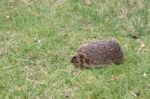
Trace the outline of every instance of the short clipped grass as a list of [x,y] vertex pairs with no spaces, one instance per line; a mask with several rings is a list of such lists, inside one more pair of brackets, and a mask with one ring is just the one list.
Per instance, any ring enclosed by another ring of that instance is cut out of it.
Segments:
[[[92,5],[85,5],[83,0],[0,0],[0,99],[63,99],[67,98],[72,99],[141,99],[150,99],[150,0],[144,0],[92,0]],[[121,65],[111,65],[106,68],[104,68],[85,70],[75,69],[70,62],[70,58],[79,46],[90,41],[94,41],[109,38],[116,39],[120,44],[124,52],[125,62]],[[138,35],[140,39],[133,39],[129,34]]]

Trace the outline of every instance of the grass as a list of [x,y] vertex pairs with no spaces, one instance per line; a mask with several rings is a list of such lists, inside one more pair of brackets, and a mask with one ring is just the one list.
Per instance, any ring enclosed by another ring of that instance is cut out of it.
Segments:
[[[150,0],[144,0],[92,0],[92,5],[88,6],[83,3],[83,0],[0,0],[0,73],[0,99],[66,99],[64,98],[76,99],[149,99],[150,95],[150,38]],[[125,60],[123,64],[118,66],[112,65],[107,68],[84,70],[74,69],[72,65],[69,62],[70,56],[73,55],[78,47],[86,42],[104,39],[108,38],[112,38],[117,40],[120,44],[124,52]],[[127,34],[135,34],[141,37],[137,40],[132,38]]]

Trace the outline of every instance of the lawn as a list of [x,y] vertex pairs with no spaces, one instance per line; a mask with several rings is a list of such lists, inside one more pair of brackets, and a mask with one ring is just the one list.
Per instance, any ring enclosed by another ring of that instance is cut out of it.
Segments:
[[[0,99],[63,99],[67,98],[72,99],[141,99],[150,99],[150,1],[148,0],[92,0],[92,4],[88,5],[84,3],[84,0],[0,0]],[[87,42],[105,39],[109,39],[111,38],[117,40],[120,44],[123,50],[125,59],[124,63],[120,65],[110,65],[106,68],[95,68],[86,70],[75,69],[70,62],[70,58],[75,52],[78,47]]]

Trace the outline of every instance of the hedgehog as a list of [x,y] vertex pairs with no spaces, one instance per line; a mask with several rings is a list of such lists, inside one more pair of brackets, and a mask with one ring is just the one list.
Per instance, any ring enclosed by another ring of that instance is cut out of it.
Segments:
[[103,40],[92,42],[88,42],[90,43],[85,44],[78,49],[77,48],[77,52],[76,54],[72,56],[71,60],[70,60],[71,62],[74,66],[76,68],[78,67],[83,69],[84,68],[101,67],[105,67],[110,64],[115,64],[119,65],[119,64],[123,63],[124,58],[123,56],[123,52],[119,44],[115,40],[107,39],[108,40]]

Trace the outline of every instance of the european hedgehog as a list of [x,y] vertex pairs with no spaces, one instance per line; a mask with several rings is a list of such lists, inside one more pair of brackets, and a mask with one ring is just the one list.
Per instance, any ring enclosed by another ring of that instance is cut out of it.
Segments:
[[109,64],[121,64],[123,61],[123,54],[122,50],[120,46],[116,41],[112,40],[100,40],[102,41],[92,42],[88,43],[82,46],[77,50],[77,54],[72,57],[71,59],[71,63],[73,63],[74,67],[86,68],[97,67],[104,67],[108,65]]

